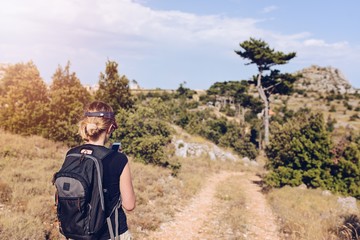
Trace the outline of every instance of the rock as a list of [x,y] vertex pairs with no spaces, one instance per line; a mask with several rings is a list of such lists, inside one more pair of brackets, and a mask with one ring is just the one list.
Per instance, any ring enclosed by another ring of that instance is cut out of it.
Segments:
[[186,143],[185,144],[182,140],[178,140],[174,142],[175,148],[176,148],[175,153],[176,156],[183,157],[187,157],[187,153],[188,147]]
[[333,194],[328,190],[324,190],[324,192],[323,190],[321,194],[324,196],[330,196]]
[[225,151],[218,147],[214,144],[196,143],[185,142],[184,140],[180,139],[173,139],[172,142],[174,144],[175,148],[175,155],[179,157],[199,157],[203,155],[207,155],[212,160],[221,160],[225,161],[226,160],[236,161],[238,159],[236,155],[232,154],[231,152]]
[[215,156],[214,152],[209,152],[208,154],[211,160],[216,160],[216,154]]
[[251,162],[250,160],[250,165],[254,167],[258,167],[259,165],[259,163],[257,161],[253,160]]
[[335,91],[333,92],[342,94],[347,93],[355,93],[356,91],[345,78],[343,74],[338,69],[331,67],[322,67],[315,65],[308,68],[305,68],[295,73],[303,76],[294,83],[296,89],[315,91],[323,93],[328,92]]
[[339,197],[337,201],[343,209],[351,211],[358,211],[357,203],[356,202],[356,198],[352,197]]
[[247,157],[243,157],[242,160],[244,163],[250,163],[250,159]]

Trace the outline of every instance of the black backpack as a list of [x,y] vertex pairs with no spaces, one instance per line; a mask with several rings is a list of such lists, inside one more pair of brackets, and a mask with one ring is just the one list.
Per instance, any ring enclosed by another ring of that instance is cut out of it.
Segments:
[[[89,145],[83,145],[69,150],[66,155],[65,160],[61,168],[54,176],[53,182],[56,187],[56,195],[57,215],[59,222],[60,232],[67,238],[79,240],[90,240],[97,239],[102,230],[107,220],[111,237],[113,238],[114,235],[111,224],[110,217],[106,215],[106,189],[103,189],[102,183],[103,179],[103,173],[102,160],[110,154],[114,153],[114,151],[106,148],[97,148],[96,151]],[[112,211],[110,215],[121,206],[121,199]]]

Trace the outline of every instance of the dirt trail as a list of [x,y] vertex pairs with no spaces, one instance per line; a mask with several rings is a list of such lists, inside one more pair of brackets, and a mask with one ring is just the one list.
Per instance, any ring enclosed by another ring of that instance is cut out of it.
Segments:
[[275,240],[279,239],[278,234],[278,228],[276,224],[276,221],[271,209],[268,205],[265,198],[261,192],[260,188],[255,182],[260,180],[258,176],[248,174],[246,177],[242,178],[241,185],[240,187],[246,196],[246,202],[247,216],[251,216],[247,218],[247,233],[244,235],[245,239],[258,240]]
[[[265,198],[260,192],[260,187],[253,182],[259,180],[256,176],[243,173],[220,172],[211,176],[207,181],[202,190],[194,197],[186,208],[176,214],[173,221],[167,222],[161,225],[158,231],[154,233],[146,239],[153,240],[157,239],[170,240],[184,239],[186,240],[227,239],[278,240],[277,231],[277,227],[273,216],[271,210],[267,205]],[[221,219],[215,221],[217,213],[213,211],[218,200],[215,196],[216,188],[217,184],[232,176],[237,176],[241,181],[239,188],[245,193],[246,197],[245,206],[247,210],[246,215],[249,216],[247,220],[246,230],[240,238],[233,236],[232,232],[226,232],[224,228],[219,232],[219,236],[210,235],[206,230],[210,227],[217,228],[217,224]]]

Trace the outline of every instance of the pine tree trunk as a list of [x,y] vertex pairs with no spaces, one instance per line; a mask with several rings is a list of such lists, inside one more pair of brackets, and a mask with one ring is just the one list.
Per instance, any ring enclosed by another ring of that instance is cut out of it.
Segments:
[[259,74],[257,80],[257,89],[260,96],[265,105],[264,112],[264,120],[263,118],[264,124],[264,146],[267,146],[269,142],[269,102],[267,98],[264,90],[262,86],[261,81],[262,71],[259,71]]

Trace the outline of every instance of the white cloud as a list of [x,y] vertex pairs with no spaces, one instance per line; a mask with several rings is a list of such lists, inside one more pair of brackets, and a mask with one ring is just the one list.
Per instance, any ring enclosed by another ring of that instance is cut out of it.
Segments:
[[[324,40],[313,38],[309,32],[279,33],[260,28],[257,24],[269,20],[263,19],[229,17],[225,15],[200,15],[178,11],[158,11],[142,5],[145,0],[41,0],[12,0],[3,2],[0,11],[0,30],[2,37],[0,44],[0,62],[5,62],[32,59],[40,59],[44,62],[51,61],[64,64],[67,59],[84,62],[88,64],[102,62],[108,57],[120,57],[130,61],[140,61],[150,56],[164,57],[164,53],[172,51],[176,54],[183,54],[188,51],[200,55],[204,53],[215,55],[225,55],[228,59],[235,56],[232,51],[238,47],[238,43],[252,37],[263,39],[276,49],[287,52],[294,51],[303,59],[313,59],[341,57],[351,51],[349,43],[345,41],[330,43]],[[263,9],[264,14],[276,10],[277,6],[270,6]]]
[[265,13],[267,13],[272,12],[278,9],[278,7],[273,5],[271,6],[266,7],[260,12]]
[[339,42],[333,43],[327,43],[323,40],[317,39],[308,39],[304,41],[304,46],[309,47],[325,47],[329,48],[340,49],[344,48],[348,46],[348,42],[346,41]]
[[[76,37],[88,37],[91,32],[95,35],[118,34],[118,36],[135,36],[147,39],[163,41],[174,40],[177,42],[182,41],[212,40],[213,36],[223,39],[229,37],[253,35],[257,30],[255,26],[257,20],[251,19],[233,19],[218,15],[199,16],[194,14],[177,11],[156,11],[129,0],[99,0],[55,1],[36,0],[34,1],[12,0],[0,9],[0,21],[9,23],[0,25],[0,31],[12,34],[19,32],[23,36],[28,36],[40,34],[45,34],[49,31],[65,37],[75,34]],[[50,39],[42,39],[45,41]]]

